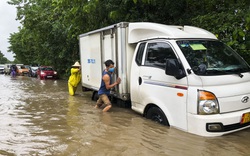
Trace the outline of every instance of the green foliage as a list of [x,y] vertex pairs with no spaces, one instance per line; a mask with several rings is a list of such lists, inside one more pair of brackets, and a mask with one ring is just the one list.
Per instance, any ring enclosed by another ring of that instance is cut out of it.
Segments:
[[225,1],[218,3],[219,1],[215,0],[209,3],[213,2],[213,6],[216,8],[209,12],[209,10],[202,15],[199,15],[193,18],[192,19],[192,24],[201,27],[210,31],[217,35],[219,39],[226,43],[230,46],[237,51],[246,59],[249,64],[250,62],[250,56],[249,58],[250,50],[250,46],[249,42],[250,36],[250,21],[249,23],[250,17],[250,10],[249,6],[250,2],[242,0],[241,2],[231,0],[229,1]]
[[4,58],[4,54],[0,51],[0,64],[5,64],[10,62],[5,56]]
[[78,36],[83,33],[109,25],[123,21],[131,22],[138,21],[144,21],[178,25],[192,25],[206,29],[214,33],[223,41],[238,51],[242,55],[249,57],[250,51],[250,19],[249,0],[243,0],[239,1],[233,0],[205,0],[201,1],[195,0],[180,0],[176,1],[168,0],[24,0],[10,0],[9,4],[17,6],[17,18],[22,25],[18,32],[11,34],[9,51],[13,51],[16,55],[16,59],[21,62],[27,64],[37,63],[43,65],[52,65],[62,74],[68,76],[71,65],[77,60],[79,60],[79,53]]

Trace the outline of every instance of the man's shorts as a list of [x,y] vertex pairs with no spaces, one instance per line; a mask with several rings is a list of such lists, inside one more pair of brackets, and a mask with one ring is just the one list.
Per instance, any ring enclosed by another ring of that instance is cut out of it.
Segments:
[[111,105],[111,103],[108,96],[105,94],[101,94],[100,96],[99,94],[99,99],[97,100],[97,104],[99,107],[103,104],[105,104],[107,107],[107,105]]

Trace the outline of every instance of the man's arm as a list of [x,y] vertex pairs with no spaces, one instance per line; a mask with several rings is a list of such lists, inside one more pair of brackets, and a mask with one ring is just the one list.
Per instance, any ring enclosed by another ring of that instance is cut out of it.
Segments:
[[108,88],[108,90],[112,88],[120,83],[121,79],[118,77],[115,83],[111,84],[110,83],[110,78],[106,73],[103,77],[103,80],[105,84],[106,88],[107,90]]

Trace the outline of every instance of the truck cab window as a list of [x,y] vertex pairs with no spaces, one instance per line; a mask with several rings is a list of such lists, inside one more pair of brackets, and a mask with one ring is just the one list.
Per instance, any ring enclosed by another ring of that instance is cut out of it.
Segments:
[[[237,74],[240,73],[249,72],[250,70],[250,69],[247,63],[235,52],[230,48],[223,43],[219,41],[215,40],[178,40],[177,43],[179,47],[182,51],[186,58],[191,68],[195,74],[200,75],[206,76],[217,75]],[[199,70],[202,65],[204,70]]]
[[136,55],[136,63],[140,66],[142,63],[143,51],[144,53],[145,45],[147,43],[141,43],[138,49],[138,51]]
[[145,65],[147,66],[151,66],[155,67],[162,68],[164,69],[166,64],[166,59],[177,59],[177,58],[174,53],[174,52],[168,43],[162,42],[158,42],[156,43],[149,43],[147,47],[147,51],[145,59]]

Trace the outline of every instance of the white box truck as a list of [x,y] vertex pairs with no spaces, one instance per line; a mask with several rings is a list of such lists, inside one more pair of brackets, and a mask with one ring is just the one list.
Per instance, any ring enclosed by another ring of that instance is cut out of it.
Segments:
[[102,76],[102,72],[105,68],[104,64],[105,60],[112,59],[115,63],[117,71],[114,77],[120,77],[122,81],[112,92],[114,97],[120,101],[131,102],[131,108],[146,117],[162,124],[167,125],[195,134],[203,136],[219,136],[248,128],[250,127],[250,68],[244,59],[229,47],[218,40],[215,35],[203,29],[191,26],[174,26],[145,22],[136,22],[132,23],[124,22],[116,24],[86,33],[79,36],[80,48],[80,57],[82,69],[82,84],[83,90],[93,90],[93,97],[95,97],[100,86]]

